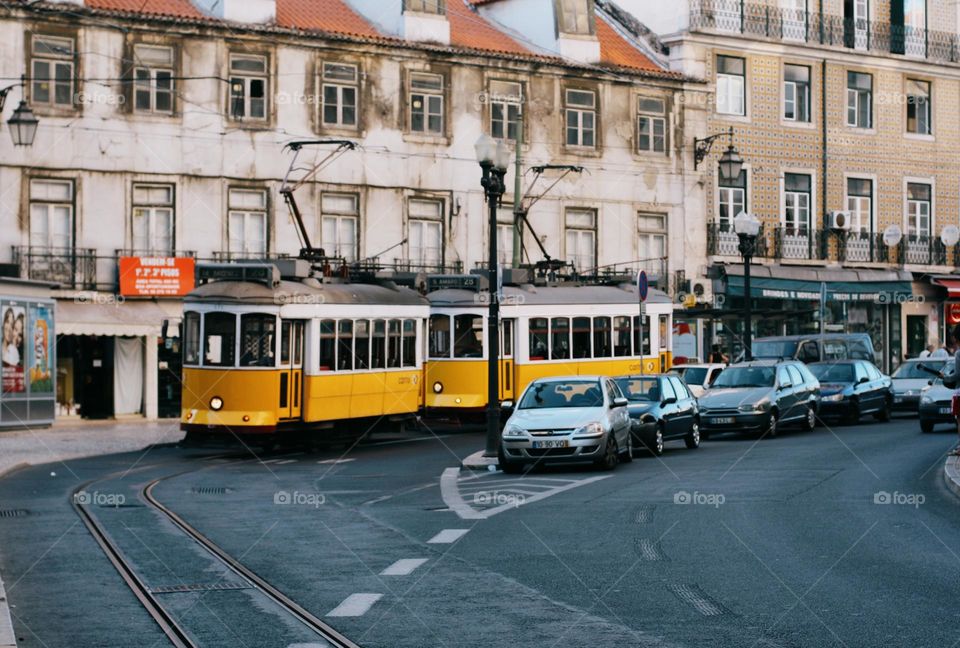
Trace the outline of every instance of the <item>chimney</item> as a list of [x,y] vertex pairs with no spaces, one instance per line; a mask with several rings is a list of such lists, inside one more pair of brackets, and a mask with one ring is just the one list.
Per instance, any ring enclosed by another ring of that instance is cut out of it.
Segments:
[[207,16],[233,22],[262,24],[275,22],[277,0],[192,0],[194,5]]

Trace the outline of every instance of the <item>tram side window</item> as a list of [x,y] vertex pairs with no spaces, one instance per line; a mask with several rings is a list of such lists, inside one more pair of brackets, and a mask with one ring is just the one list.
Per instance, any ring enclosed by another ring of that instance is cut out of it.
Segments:
[[594,335],[593,358],[607,358],[611,357],[611,319],[608,317],[593,317]]
[[336,371],[336,324],[334,320],[322,320],[320,324],[319,365],[319,371]]
[[551,359],[557,360],[570,359],[570,318],[561,317],[551,319]]
[[[275,367],[276,319],[273,315],[250,313],[241,315],[241,346],[240,367]],[[289,322],[285,322],[283,326],[289,326]]]
[[337,344],[337,366],[339,371],[347,370],[348,371],[353,369],[353,322],[349,320],[341,320],[338,325]]
[[630,317],[624,316],[619,316],[614,319],[614,353],[615,357],[627,357],[631,355],[631,321]]
[[401,330],[402,324],[401,320],[388,320],[388,351],[387,364],[388,368],[400,368],[402,365]]
[[451,354],[450,343],[450,317],[447,315],[431,315],[430,322],[429,355],[432,358],[449,358]]
[[583,359],[591,357],[591,341],[590,337],[591,333],[590,318],[586,317],[573,318],[572,349],[574,359]]
[[198,365],[200,352],[200,314],[195,312],[187,312],[184,317],[184,359],[183,361],[185,365]]
[[[640,316],[633,316],[634,328],[633,334],[634,340],[634,351],[635,355],[642,356],[650,355],[651,352],[650,341],[649,317],[643,316],[643,324],[641,328]],[[641,343],[641,330],[643,338]]]
[[416,367],[416,349],[417,343],[416,320],[408,319],[403,321],[403,367]]
[[530,342],[529,355],[531,361],[544,360],[547,358],[548,342],[548,320],[545,318],[531,318],[529,322],[529,332]]
[[355,354],[354,363],[354,368],[358,370],[368,369],[370,360],[370,322],[367,320],[358,320],[355,322],[354,335]]
[[386,367],[387,344],[386,331],[386,322],[383,320],[375,320],[373,323],[373,334],[371,352],[371,361],[370,366],[374,369],[381,369]]
[[483,358],[483,317],[476,315],[456,315],[454,319],[454,357],[459,358]]
[[203,348],[204,352],[204,366],[235,366],[236,316],[231,313],[208,313],[206,316],[204,342]]

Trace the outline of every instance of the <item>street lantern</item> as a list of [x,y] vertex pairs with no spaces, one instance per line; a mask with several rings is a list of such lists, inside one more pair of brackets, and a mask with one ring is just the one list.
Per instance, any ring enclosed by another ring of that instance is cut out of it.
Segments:
[[19,105],[9,120],[8,124],[12,140],[15,146],[32,146],[37,132],[39,122],[31,109],[25,100],[21,100]]
[[731,143],[721,157],[719,161],[719,173],[722,180],[730,182],[735,181],[740,175],[742,171],[744,162],[736,148]]
[[760,221],[751,214],[741,211],[733,220],[733,228],[739,239],[739,251],[743,259],[744,267],[744,330],[743,334],[744,352],[744,359],[748,361],[752,360],[752,332],[751,271],[752,258],[755,253],[757,240],[761,227]]
[[488,317],[487,331],[488,349],[488,393],[486,415],[486,440],[484,457],[497,457],[500,428],[499,379],[499,302],[497,234],[497,209],[506,188],[504,178],[511,159],[510,152],[502,140],[496,140],[485,133],[476,141],[475,148],[477,158],[482,170],[481,182],[489,210]]

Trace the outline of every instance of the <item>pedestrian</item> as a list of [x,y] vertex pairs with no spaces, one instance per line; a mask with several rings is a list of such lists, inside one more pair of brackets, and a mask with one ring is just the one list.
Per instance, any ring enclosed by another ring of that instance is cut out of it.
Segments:
[[929,359],[948,359],[952,357],[952,349],[947,347],[951,345],[945,345],[930,354]]
[[[951,408],[953,416],[957,419],[958,445],[950,451],[949,455],[954,456],[960,456],[960,389],[956,383],[958,378],[960,378],[960,347],[955,351],[954,358],[953,373],[952,380],[955,391],[952,397]],[[960,346],[960,323],[953,330],[953,342],[955,346]],[[945,366],[944,373],[948,373],[947,372]]]
[[712,347],[712,353],[711,351],[709,362],[711,363],[724,364],[728,364],[729,360],[728,356],[723,353],[719,344],[714,344]]
[[926,348],[922,351],[920,353],[918,357],[921,359],[929,358],[935,350],[935,344],[928,344]]

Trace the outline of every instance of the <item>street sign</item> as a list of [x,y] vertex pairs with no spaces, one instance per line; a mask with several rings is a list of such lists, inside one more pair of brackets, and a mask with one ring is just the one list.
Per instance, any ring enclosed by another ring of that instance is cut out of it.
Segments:
[[645,302],[648,296],[649,290],[649,285],[647,275],[645,271],[641,270],[638,274],[637,284],[640,301]]

